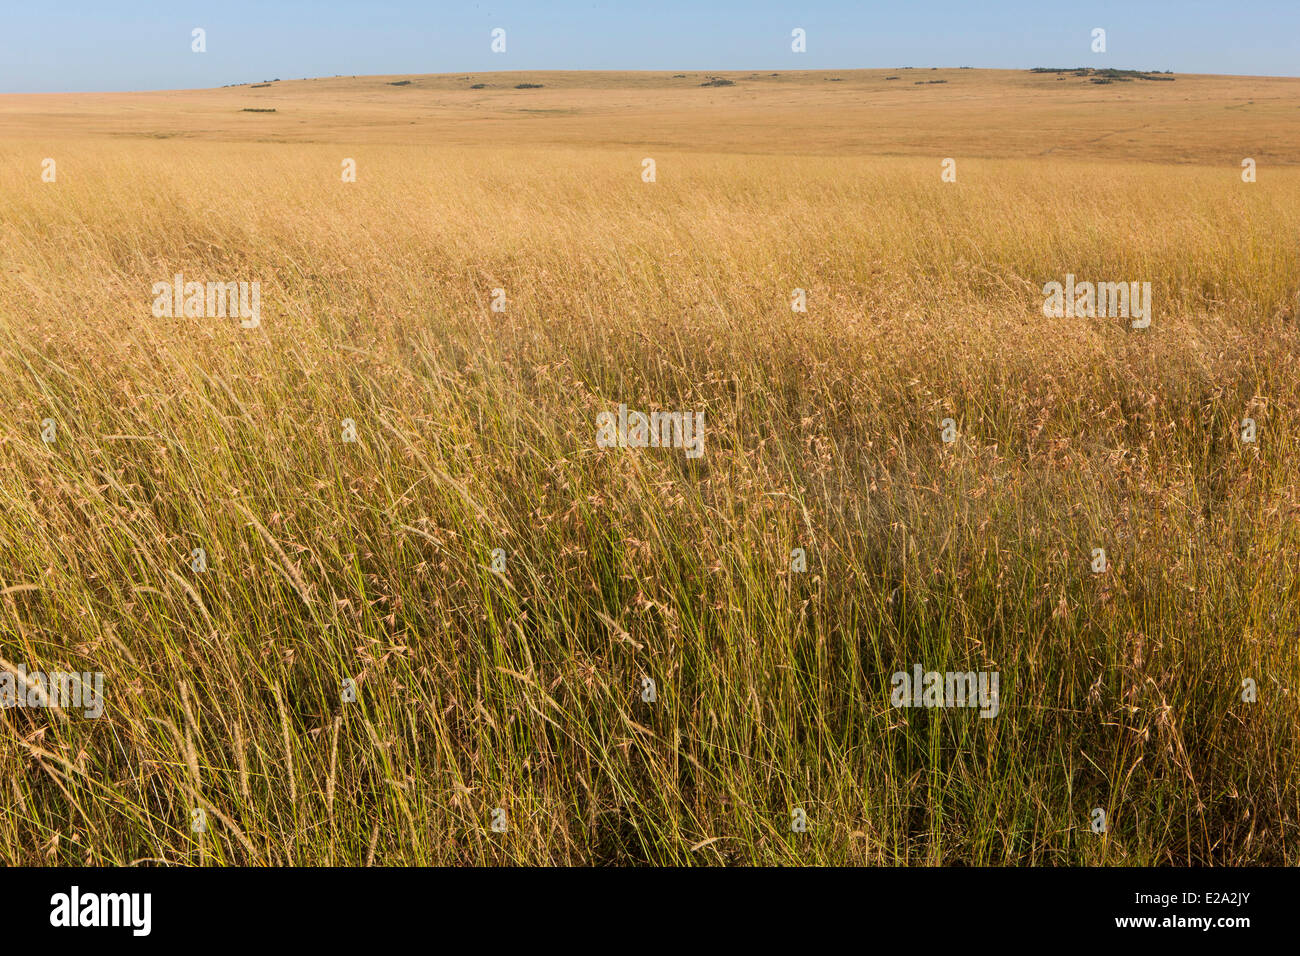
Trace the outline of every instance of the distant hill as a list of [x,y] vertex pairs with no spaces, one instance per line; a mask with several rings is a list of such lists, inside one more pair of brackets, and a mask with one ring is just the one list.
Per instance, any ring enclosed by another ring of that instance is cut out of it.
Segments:
[[1101,157],[1161,162],[1237,164],[1246,155],[1280,166],[1300,161],[1300,79],[1172,74],[1082,67],[1039,67],[1031,70],[917,69],[806,71],[521,72],[396,75],[267,80],[209,90],[126,93],[0,95],[0,135],[9,138],[76,136],[171,138],[230,141],[385,143],[544,147],[597,145],[691,151],[993,157]]

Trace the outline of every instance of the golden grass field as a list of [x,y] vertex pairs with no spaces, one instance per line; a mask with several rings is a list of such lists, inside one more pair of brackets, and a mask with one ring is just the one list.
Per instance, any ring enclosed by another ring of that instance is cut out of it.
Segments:
[[[1300,577],[1300,79],[1189,76],[1101,85],[1070,75],[922,69],[725,75],[733,87],[700,87],[710,74],[557,73],[335,78],[173,93],[0,95],[0,668],[104,673],[104,716],[30,706],[0,711],[0,861],[23,864],[1297,864],[1300,860]],[[705,453],[596,447],[596,416],[618,408],[703,411]],[[1151,327],[1105,318],[1044,319],[1042,288],[1065,277],[1153,284]],[[890,675],[913,669],[999,672],[1000,713],[891,707]],[[260,281],[261,321],[153,316],[153,283]],[[1242,158],[1258,161],[1258,182],[1242,182]],[[807,313],[791,311],[792,289],[807,290]],[[1240,441],[1243,417],[1259,424],[1255,443]],[[806,549],[807,572],[791,571],[791,549]]]

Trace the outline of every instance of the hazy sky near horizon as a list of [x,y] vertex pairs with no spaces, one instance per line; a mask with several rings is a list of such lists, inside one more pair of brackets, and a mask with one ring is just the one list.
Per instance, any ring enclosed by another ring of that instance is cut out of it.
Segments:
[[[270,0],[77,2],[0,0],[0,93],[205,88],[277,78],[518,70],[743,70],[944,67],[1010,68],[1094,66],[1198,73],[1300,76],[1300,0],[869,0],[651,0],[647,1],[563,0],[438,2],[434,0]],[[791,31],[798,26],[807,32],[807,53],[791,52]],[[1107,53],[1091,52],[1091,30],[1107,30]],[[205,29],[207,53],[191,52],[191,30]],[[506,53],[491,52],[491,30],[506,29]]]

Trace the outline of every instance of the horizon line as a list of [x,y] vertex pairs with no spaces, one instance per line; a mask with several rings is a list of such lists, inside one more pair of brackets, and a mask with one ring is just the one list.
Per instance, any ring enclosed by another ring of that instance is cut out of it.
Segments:
[[502,70],[462,70],[422,73],[403,72],[359,74],[337,74],[284,78],[247,80],[214,86],[170,87],[100,90],[30,91],[19,92],[0,90],[0,96],[114,95],[136,93],[189,92],[229,89],[258,83],[299,82],[338,79],[360,79],[394,77],[434,77],[572,73],[583,74],[652,74],[686,71],[714,75],[766,72],[784,75],[843,72],[956,70],[974,72],[992,72],[1031,73],[1035,71],[1069,71],[1082,70],[1130,72],[1191,77],[1210,77],[1244,79],[1300,79],[1300,74],[1250,74],[1179,72],[1175,70],[1143,69],[1128,67],[1051,66],[1011,67],[927,66],[861,67],[829,67],[809,69],[758,67],[735,69],[715,69],[699,67],[671,67],[651,69],[578,69],[554,68]]

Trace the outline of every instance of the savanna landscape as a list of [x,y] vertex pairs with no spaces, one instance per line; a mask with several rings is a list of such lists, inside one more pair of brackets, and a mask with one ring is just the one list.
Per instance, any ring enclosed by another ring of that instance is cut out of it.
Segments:
[[[167,93],[0,94],[0,669],[103,674],[103,715],[53,706],[0,709],[0,862],[31,865],[943,865],[1297,864],[1300,860],[1300,578],[1300,79],[1086,71],[1049,63],[1043,72],[914,68],[803,72],[543,72],[274,79]],[[891,703],[891,676],[916,669],[999,674],[998,713]],[[1151,321],[1044,315],[1045,285],[1067,279],[1151,284]],[[697,413],[704,452],[598,445],[598,417],[620,408]],[[259,282],[258,320],[159,309],[154,285]]]

